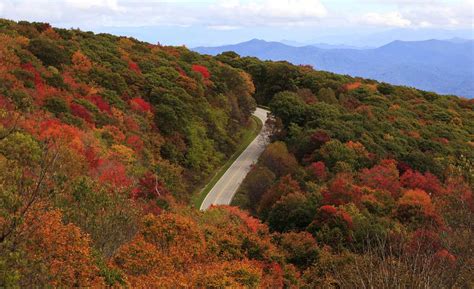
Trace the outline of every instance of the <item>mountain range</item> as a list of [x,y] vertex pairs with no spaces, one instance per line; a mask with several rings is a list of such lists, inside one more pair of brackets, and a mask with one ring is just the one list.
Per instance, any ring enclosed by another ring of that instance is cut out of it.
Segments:
[[311,65],[316,69],[355,76],[371,78],[389,83],[414,87],[443,94],[452,94],[470,98],[474,98],[474,40],[456,38],[445,40],[405,41],[394,41],[380,47],[364,49],[358,48],[341,48],[318,44],[299,47],[289,45],[278,42],[271,42],[255,39],[238,44],[215,47],[198,47],[193,49],[199,53],[215,55],[227,51],[233,51],[243,56],[253,56],[265,60],[271,60],[276,61],[283,60],[302,65]]

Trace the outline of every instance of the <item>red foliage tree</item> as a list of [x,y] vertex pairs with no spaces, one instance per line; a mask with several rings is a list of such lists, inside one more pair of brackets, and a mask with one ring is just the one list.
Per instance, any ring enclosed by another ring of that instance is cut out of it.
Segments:
[[418,171],[414,171],[410,169],[403,174],[400,179],[401,183],[404,187],[412,189],[419,188],[433,195],[440,195],[444,193],[444,190],[440,182],[437,177],[432,174],[428,172],[422,174]]
[[259,231],[260,230],[265,230],[267,227],[263,224],[262,224],[260,220],[251,216],[250,215],[250,214],[236,207],[229,206],[225,206],[225,209],[233,216],[235,216],[239,218],[245,224],[247,229],[251,232],[255,233]]
[[142,140],[139,136],[135,135],[132,135],[128,137],[126,141],[128,145],[132,147],[135,151],[139,152],[143,150],[144,146],[144,144]]
[[134,61],[129,60],[128,65],[130,70],[134,71],[136,73],[141,74],[141,71],[137,63],[133,62]]
[[122,164],[117,162],[109,161],[103,161],[99,166],[98,170],[99,174],[99,182],[110,185],[112,188],[116,188],[120,190],[125,189],[130,187],[132,183],[131,179],[127,176],[126,167]]
[[326,224],[331,228],[336,227],[343,229],[344,232],[347,232],[352,228],[353,224],[352,218],[346,211],[341,208],[337,208],[331,205],[323,205],[318,211],[313,222],[309,227],[316,228],[320,228]]
[[111,112],[111,110],[110,106],[108,102],[104,101],[102,97],[98,95],[93,95],[88,98],[91,102],[95,104],[99,109],[100,110],[106,112]]
[[147,112],[151,112],[152,110],[152,108],[150,104],[141,98],[134,98],[129,101],[130,105],[133,110],[146,113]]
[[207,68],[207,67],[200,65],[192,65],[192,70],[201,74],[203,78],[207,79],[210,78],[211,75]]
[[326,204],[339,205],[346,204],[351,202],[356,204],[360,201],[362,194],[361,189],[352,183],[352,176],[345,174],[339,174],[330,182],[327,188],[322,192],[323,198],[323,202]]
[[385,190],[390,192],[394,196],[398,195],[400,190],[399,173],[397,169],[395,160],[382,160],[379,164],[375,166],[370,169],[363,169],[359,175],[362,184],[374,189]]
[[331,205],[323,205],[319,210],[320,214],[322,214],[324,216],[332,216],[336,214],[337,212],[337,208],[335,206]]
[[81,118],[90,123],[93,121],[91,113],[83,106],[75,103],[72,103],[70,106],[71,112],[73,115]]
[[77,152],[82,153],[84,150],[84,145],[81,138],[83,134],[78,128],[73,126],[61,123],[58,119],[48,119],[40,122],[39,125],[35,127],[33,133],[37,135],[39,139],[46,142],[51,146],[67,145],[68,147],[76,150]]
[[309,167],[309,169],[313,176],[317,179],[323,181],[327,178],[327,170],[325,165],[324,162],[320,161],[312,163]]
[[157,176],[149,172],[139,179],[138,185],[132,192],[133,198],[137,199],[139,198],[148,200],[155,199],[168,194],[168,192],[162,182],[158,180]]
[[452,176],[454,177],[449,177],[446,181],[446,191],[454,200],[463,202],[469,207],[471,211],[474,211],[474,206],[473,189],[467,181],[462,177],[458,177]]

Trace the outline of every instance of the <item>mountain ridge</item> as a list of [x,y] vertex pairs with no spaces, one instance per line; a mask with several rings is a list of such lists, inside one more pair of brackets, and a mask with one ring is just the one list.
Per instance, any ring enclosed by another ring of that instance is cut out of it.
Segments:
[[[249,41],[236,44],[214,47],[197,47],[192,50],[205,54],[215,55],[227,51],[233,51],[244,56],[253,56],[266,60],[281,61],[285,60],[298,65],[310,64],[317,69],[360,77],[365,77],[387,82],[398,85],[412,86],[421,89],[444,94],[452,94],[471,98],[474,97],[474,82],[474,41],[469,39],[440,40],[434,39],[419,41],[408,41],[396,40],[376,48],[364,49],[337,48],[329,49],[316,47],[309,45],[297,47],[278,42],[269,42],[257,39],[253,39]],[[468,83],[468,86],[459,87],[459,83]],[[418,68],[425,67],[424,71]]]

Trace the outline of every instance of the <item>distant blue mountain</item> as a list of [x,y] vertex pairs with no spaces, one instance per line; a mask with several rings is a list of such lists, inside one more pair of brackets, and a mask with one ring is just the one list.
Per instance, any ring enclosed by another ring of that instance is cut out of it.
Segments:
[[[322,43],[322,42],[307,44],[300,42],[288,40],[283,40],[279,41],[279,42],[286,45],[295,47],[312,46],[319,48],[326,49],[367,49],[372,48],[374,47],[366,46],[357,46],[342,44],[336,44]],[[453,41],[455,41],[454,38]]]
[[309,64],[319,70],[324,70],[337,73],[374,79],[400,85],[410,86],[425,90],[432,91],[442,94],[451,94],[473,98],[474,94],[474,41],[456,38],[447,40],[403,41],[394,41],[386,45],[372,49],[328,49],[312,46],[295,47],[276,42],[268,42],[256,39],[238,44],[216,47],[198,47],[193,49],[199,53],[215,55],[227,51],[234,51],[243,56],[253,56],[266,60],[285,60],[295,64]]

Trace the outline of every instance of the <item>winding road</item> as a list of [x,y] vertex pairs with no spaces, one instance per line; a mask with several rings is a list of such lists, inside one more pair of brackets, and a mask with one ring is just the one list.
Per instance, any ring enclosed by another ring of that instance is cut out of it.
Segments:
[[[212,205],[226,205],[230,204],[240,185],[251,168],[253,164],[257,161],[259,157],[264,150],[267,144],[267,138],[264,132],[264,126],[262,128],[259,134],[232,164],[209,192],[201,205],[200,210],[207,210]],[[257,108],[253,115],[260,119],[264,125],[269,111],[261,108]]]

